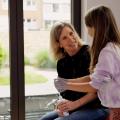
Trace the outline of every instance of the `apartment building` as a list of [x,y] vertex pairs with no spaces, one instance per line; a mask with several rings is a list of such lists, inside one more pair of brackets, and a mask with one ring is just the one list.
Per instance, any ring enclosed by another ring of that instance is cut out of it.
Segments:
[[[48,28],[57,21],[60,20],[66,21],[70,21],[70,0],[24,0],[23,6],[24,12],[24,29],[27,30],[42,30]],[[0,0],[0,28],[1,30],[5,30],[8,29],[8,25],[5,24],[8,23],[8,4],[9,0]]]

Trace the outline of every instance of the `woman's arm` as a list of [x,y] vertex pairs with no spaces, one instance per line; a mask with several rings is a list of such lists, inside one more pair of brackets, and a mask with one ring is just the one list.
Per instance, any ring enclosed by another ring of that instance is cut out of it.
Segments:
[[96,93],[89,93],[87,94],[81,98],[75,101],[72,101],[66,100],[62,102],[58,105],[58,109],[60,109],[62,111],[71,111],[83,106],[95,99],[97,97]]
[[95,99],[96,97],[97,99],[97,94],[95,93],[87,93],[87,94],[75,102],[78,102],[79,104],[79,106],[83,106],[88,103]]

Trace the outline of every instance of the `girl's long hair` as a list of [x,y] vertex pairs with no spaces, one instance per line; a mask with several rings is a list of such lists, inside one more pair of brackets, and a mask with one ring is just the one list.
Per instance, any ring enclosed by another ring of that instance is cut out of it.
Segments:
[[93,43],[91,49],[91,62],[90,69],[92,72],[95,67],[98,61],[98,58],[101,50],[105,47],[108,42],[111,42],[119,46],[120,46],[120,33],[116,23],[115,19],[111,10],[107,7],[103,6],[99,6],[99,7],[94,8],[88,12],[86,16],[85,17],[85,23],[87,27],[93,27],[95,30],[94,38],[93,39]]

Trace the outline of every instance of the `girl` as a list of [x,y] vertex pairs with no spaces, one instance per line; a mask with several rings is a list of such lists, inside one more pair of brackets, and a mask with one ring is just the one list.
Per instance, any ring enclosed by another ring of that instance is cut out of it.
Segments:
[[[91,49],[91,67],[90,65],[91,74],[87,76],[75,79],[68,80],[71,82],[66,82],[63,78],[59,78],[55,80],[55,85],[58,90],[61,91],[68,89],[71,90],[83,92],[89,92],[93,93],[97,92],[103,106],[109,107],[111,111],[110,118],[112,120],[120,120],[120,34],[113,15],[112,11],[107,7],[103,6],[99,6],[89,11],[85,17],[85,23],[87,27],[88,31],[88,33],[92,38],[93,36],[93,41]],[[86,81],[86,83],[84,82],[82,81]]]

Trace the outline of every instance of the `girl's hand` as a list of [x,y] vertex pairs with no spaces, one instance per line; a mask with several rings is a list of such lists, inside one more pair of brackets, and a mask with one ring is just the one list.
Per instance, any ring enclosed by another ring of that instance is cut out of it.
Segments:
[[63,78],[59,78],[59,77],[55,79],[54,80],[54,84],[56,88],[58,91],[58,92],[62,92],[66,90],[66,86],[67,82],[66,83],[67,80]]

